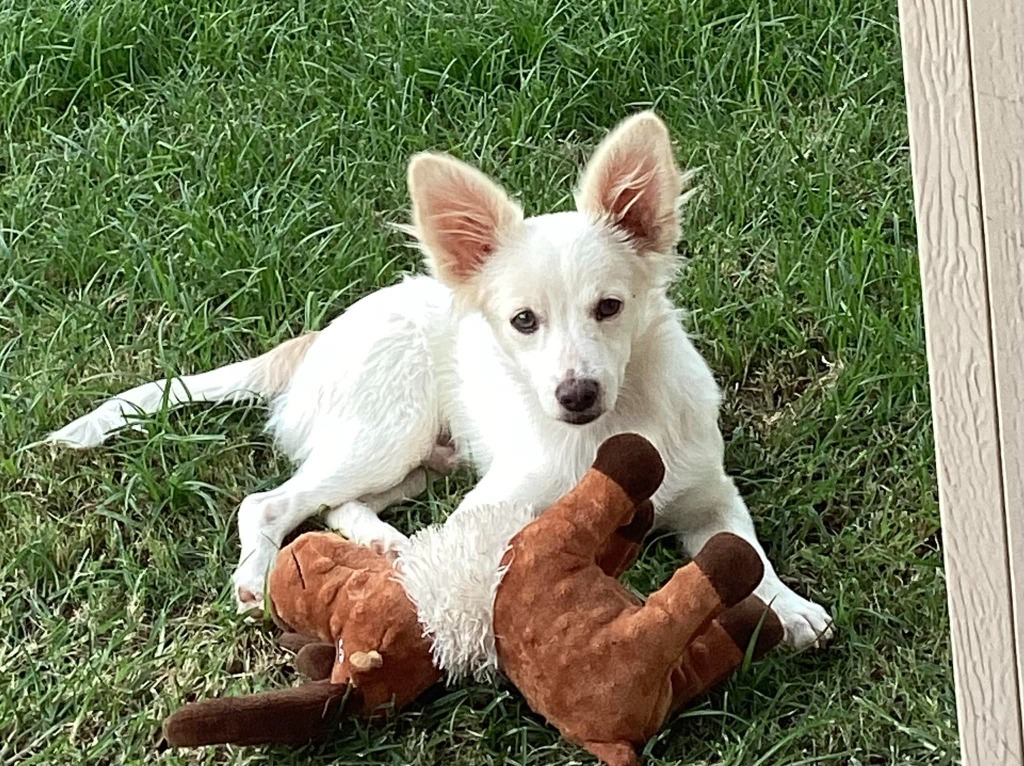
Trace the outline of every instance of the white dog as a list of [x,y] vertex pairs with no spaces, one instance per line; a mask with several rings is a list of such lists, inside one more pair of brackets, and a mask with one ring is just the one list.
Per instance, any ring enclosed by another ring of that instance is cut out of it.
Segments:
[[[458,457],[468,459],[483,477],[458,508],[516,500],[544,507],[576,484],[606,437],[625,430],[642,434],[659,448],[667,467],[666,480],[654,499],[660,524],[678,532],[691,553],[723,529],[740,535],[761,551],[748,510],[723,466],[723,442],[717,423],[720,395],[709,369],[688,338],[666,292],[678,269],[679,210],[687,180],[677,169],[667,128],[653,113],[643,113],[626,120],[603,141],[582,175],[574,211],[525,218],[519,205],[484,174],[443,154],[418,154],[407,171],[414,218],[409,231],[418,239],[433,277],[416,276],[361,299],[321,331],[288,341],[263,356],[172,381],[148,383],[116,396],[49,437],[76,447],[96,446],[138,414],[193,401],[268,400],[271,408],[269,427],[280,447],[299,465],[293,476],[276,489],[247,496],[239,508],[240,562],[232,580],[241,610],[261,604],[266,574],[285,535],[325,506],[329,525],[356,540],[393,550],[407,539],[376,516],[384,507],[424,490],[423,464],[443,467],[455,459],[438,435],[450,432]],[[765,577],[757,593],[778,611],[791,647],[821,645],[833,635],[828,612],[784,586],[766,559]]]

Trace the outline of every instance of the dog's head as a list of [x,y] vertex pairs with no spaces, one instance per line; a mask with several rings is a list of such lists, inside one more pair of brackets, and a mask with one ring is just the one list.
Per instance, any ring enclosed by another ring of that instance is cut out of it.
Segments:
[[648,112],[628,118],[603,141],[584,170],[576,196],[577,211],[524,218],[522,209],[494,182],[479,171],[443,154],[418,154],[409,166],[409,185],[413,206],[413,231],[420,242],[432,273],[453,290],[460,311],[479,311],[490,324],[498,342],[537,397],[545,414],[567,423],[583,426],[615,407],[635,341],[665,309],[665,289],[676,271],[676,247],[680,234],[679,211],[684,180],[675,164],[668,130],[659,118]]

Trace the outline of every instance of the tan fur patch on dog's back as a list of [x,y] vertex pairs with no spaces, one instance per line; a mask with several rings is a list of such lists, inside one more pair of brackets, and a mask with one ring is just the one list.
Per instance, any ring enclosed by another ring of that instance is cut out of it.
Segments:
[[266,396],[274,396],[284,391],[288,386],[296,370],[305,357],[309,348],[319,335],[319,331],[314,331],[291,339],[284,342],[260,357],[260,366],[258,388],[261,393]]

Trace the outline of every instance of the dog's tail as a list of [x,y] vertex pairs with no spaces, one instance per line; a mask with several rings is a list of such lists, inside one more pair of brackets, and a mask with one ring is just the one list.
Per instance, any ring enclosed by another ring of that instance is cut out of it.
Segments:
[[286,390],[293,376],[318,334],[313,332],[288,340],[261,356],[221,367],[214,370],[165,381],[152,381],[116,395],[88,413],[48,436],[47,441],[61,443],[76,448],[86,448],[100,445],[114,432],[131,424],[130,417],[158,412],[164,406],[175,407],[193,402],[236,402],[271,399]]

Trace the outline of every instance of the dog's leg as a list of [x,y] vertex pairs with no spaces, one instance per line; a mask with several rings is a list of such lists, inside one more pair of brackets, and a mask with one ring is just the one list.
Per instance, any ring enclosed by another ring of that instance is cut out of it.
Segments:
[[543,468],[527,469],[517,464],[502,464],[496,462],[465,496],[453,513],[459,513],[465,509],[483,505],[497,505],[509,502],[523,503],[533,505],[540,509],[545,508],[560,499],[573,485],[562,487],[551,477],[551,471]]
[[324,507],[340,507],[357,498],[378,495],[400,486],[408,473],[408,464],[417,462],[415,458],[410,460],[395,445],[388,445],[391,452],[383,451],[372,472],[367,469],[366,455],[340,453],[336,446],[323,448],[313,452],[290,479],[276,489],[246,496],[239,509],[239,533],[241,548],[239,564],[232,578],[239,612],[262,606],[264,584],[285,536],[302,522]]
[[369,546],[383,555],[394,555],[409,539],[394,527],[378,517],[381,512],[390,506],[418,497],[427,487],[427,477],[424,468],[416,468],[396,486],[388,491],[362,497],[357,500],[345,503],[327,513],[324,519],[329,527],[355,542]]
[[449,475],[458,469],[461,464],[461,458],[447,434],[442,434],[429,455],[424,462],[424,466],[443,476]]
[[354,541],[371,547],[384,555],[394,555],[409,539],[394,527],[378,518],[379,514],[389,507],[413,499],[423,493],[427,486],[426,467],[445,476],[457,469],[460,461],[455,448],[443,433],[424,462],[424,467],[416,468],[395,487],[382,493],[365,496],[342,505],[328,512],[324,519],[329,527]]
[[661,511],[662,522],[681,534],[684,545],[691,554],[697,553],[712,536],[721,531],[732,532],[747,541],[759,554],[764,564],[764,576],[755,593],[772,608],[783,624],[786,645],[798,650],[822,646],[834,636],[834,629],[830,615],[824,608],[798,595],[780,580],[758,540],[749,511],[731,479],[723,474],[684,493],[670,507]]

